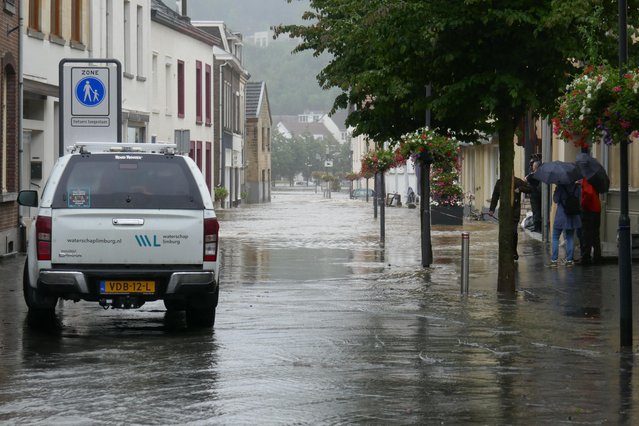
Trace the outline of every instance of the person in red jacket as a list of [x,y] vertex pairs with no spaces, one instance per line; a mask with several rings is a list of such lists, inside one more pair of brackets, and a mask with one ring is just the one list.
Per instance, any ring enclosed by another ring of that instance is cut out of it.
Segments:
[[601,206],[599,194],[593,186],[584,178],[582,181],[582,196],[581,200],[582,216],[582,252],[581,263],[585,265],[600,262],[601,258],[600,225]]

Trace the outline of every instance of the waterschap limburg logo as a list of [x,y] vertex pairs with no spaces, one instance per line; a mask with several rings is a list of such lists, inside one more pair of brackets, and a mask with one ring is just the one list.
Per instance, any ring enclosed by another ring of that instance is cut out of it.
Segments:
[[135,235],[135,238],[137,242],[140,247],[160,247],[161,245],[157,240],[157,235],[152,235],[152,239],[147,235]]

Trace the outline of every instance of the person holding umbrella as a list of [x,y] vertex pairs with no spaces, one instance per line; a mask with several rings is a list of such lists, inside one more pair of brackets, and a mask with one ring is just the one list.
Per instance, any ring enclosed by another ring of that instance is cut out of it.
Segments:
[[[563,232],[566,245],[566,255],[565,266],[572,266],[574,262],[574,238],[575,230],[580,229],[582,225],[579,208],[580,189],[578,184],[574,182],[567,184],[557,184],[556,188],[553,194],[553,200],[557,205],[555,217],[553,225],[551,257],[551,266],[558,266],[558,258],[559,240]],[[577,207],[572,207],[574,198],[576,198]]]
[[[572,266],[574,261],[574,234],[576,230],[581,228],[581,221],[579,203],[580,190],[577,182],[582,179],[581,171],[575,163],[559,161],[543,162],[532,176],[541,182],[557,185],[553,194],[553,200],[557,205],[552,235],[551,266],[557,266],[559,241],[562,232],[566,241],[566,266]],[[574,211],[572,206],[576,204]]]
[[610,181],[607,172],[601,163],[585,150],[577,155],[576,160],[576,164],[580,170],[583,177],[582,181],[582,198],[581,202],[582,216],[582,239],[581,244],[582,260],[582,264],[587,265],[593,263],[597,263],[601,261],[600,227],[601,205],[599,194],[609,191]]

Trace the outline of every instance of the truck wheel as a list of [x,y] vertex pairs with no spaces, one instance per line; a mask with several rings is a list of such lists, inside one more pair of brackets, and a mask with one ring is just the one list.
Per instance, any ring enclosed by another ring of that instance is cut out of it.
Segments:
[[186,303],[184,300],[176,299],[165,299],[163,300],[166,310],[169,312],[184,311],[186,308]]
[[186,309],[186,319],[189,327],[213,327],[214,325],[219,292],[219,285],[213,293],[209,293],[204,296],[199,296],[189,299]]
[[24,298],[29,310],[29,312],[42,315],[53,315],[58,299],[59,298],[43,294],[43,292],[33,288],[30,284],[28,269],[28,259],[25,263],[23,278],[23,286]]

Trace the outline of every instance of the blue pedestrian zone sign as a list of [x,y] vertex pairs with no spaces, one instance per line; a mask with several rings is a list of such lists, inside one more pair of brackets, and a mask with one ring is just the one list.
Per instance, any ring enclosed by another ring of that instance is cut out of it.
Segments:
[[[64,156],[67,148],[79,142],[122,142],[122,106],[121,81],[122,75],[121,64],[115,59],[85,58],[65,58],[59,62],[59,83],[60,97],[59,156]],[[76,196],[78,203],[73,207],[85,207],[84,198]]]
[[[85,124],[91,127],[101,127],[110,122],[109,93],[109,82],[111,71],[108,67],[73,67],[71,70],[71,107],[72,125],[76,126]],[[97,120],[85,121],[89,117],[105,117],[101,120]]]
[[94,107],[100,104],[104,100],[105,94],[105,87],[100,79],[93,77],[87,77],[80,80],[77,84],[75,90],[75,95],[78,102],[87,107]]

